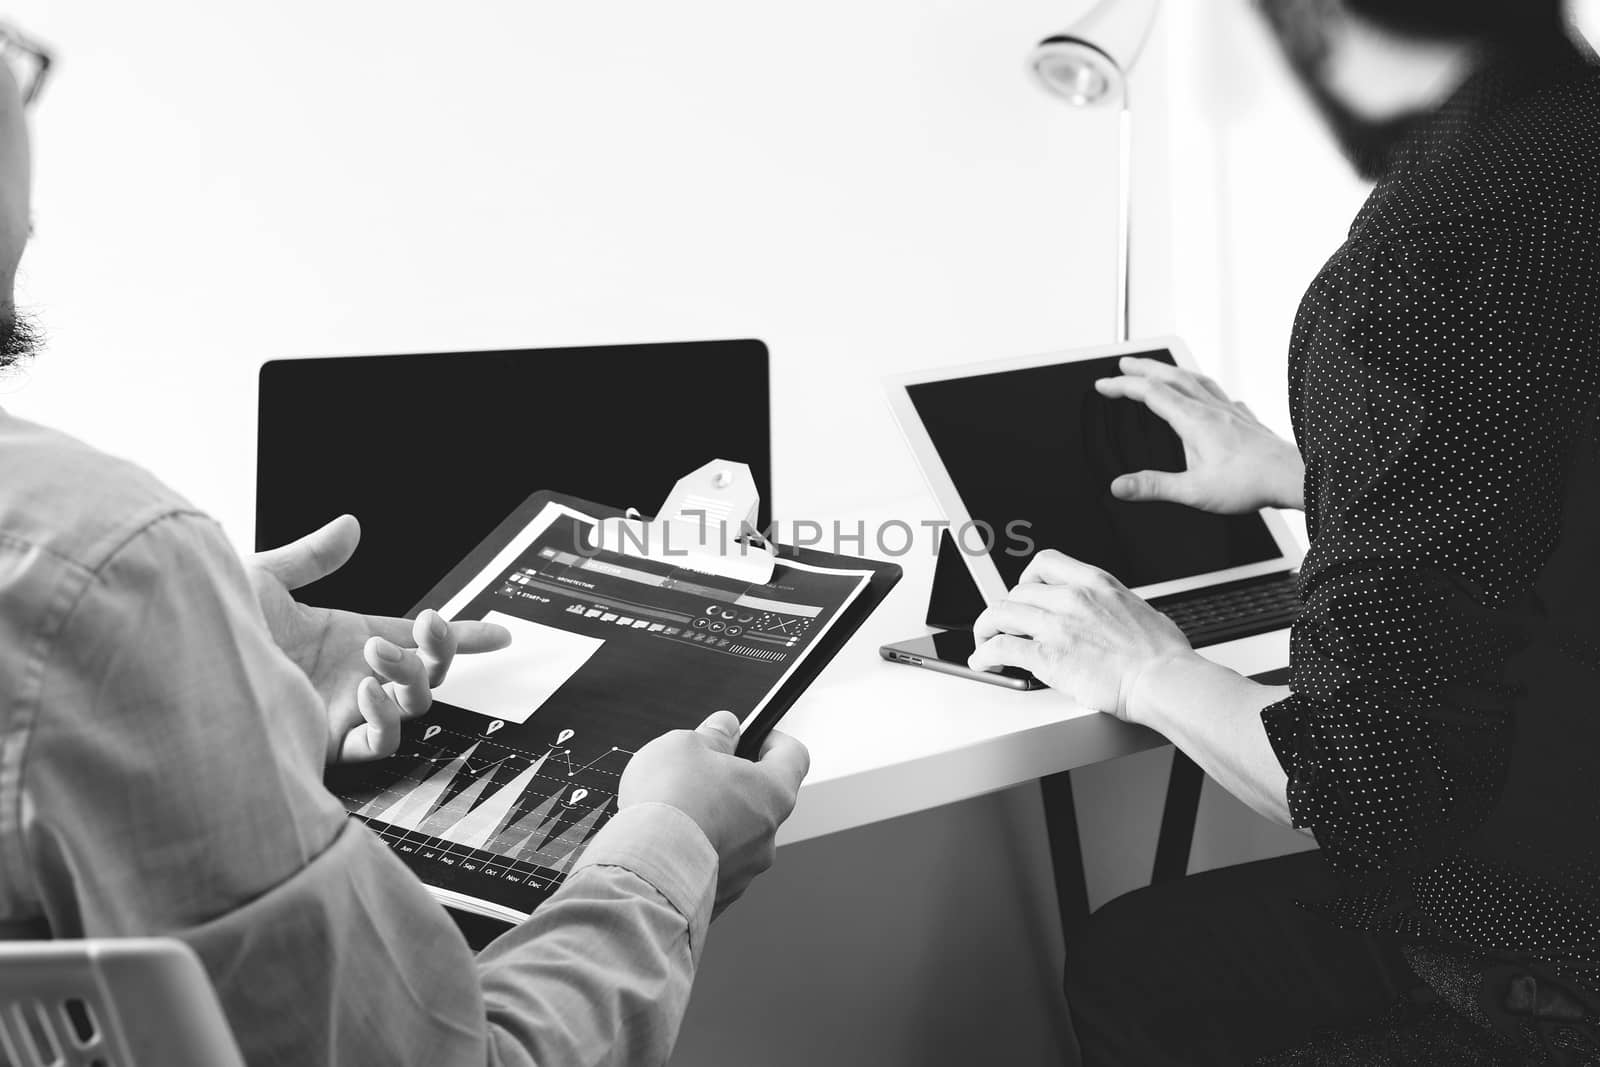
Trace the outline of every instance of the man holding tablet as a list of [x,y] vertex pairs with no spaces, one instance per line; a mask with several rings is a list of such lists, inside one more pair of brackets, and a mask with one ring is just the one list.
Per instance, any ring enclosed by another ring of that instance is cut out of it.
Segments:
[[1131,894],[1103,908],[1068,952],[1068,995],[1086,1063],[1600,1063],[1600,611],[1600,463],[1600,300],[1600,76],[1568,38],[1555,0],[1263,2],[1290,59],[1353,160],[1380,183],[1340,248],[1310,288],[1292,338],[1289,388],[1299,449],[1277,440],[1205,378],[1159,361],[1129,358],[1099,392],[1146,405],[1183,439],[1184,463],[1131,465],[1109,484],[1118,500],[1236,515],[1265,505],[1306,507],[1312,544],[1299,577],[1304,608],[1293,632],[1291,686],[1261,686],[1200,658],[1172,622],[1100,567],[1053,550],[1039,553],[976,623],[974,668],[1021,667],[1082,703],[1161,731],[1226,789],[1269,818],[1313,833],[1321,851],[1217,871]]
[[[417,877],[325,787],[325,765],[394,753],[403,720],[426,712],[456,653],[501,648],[510,634],[489,621],[447,623],[434,611],[409,620],[301,605],[292,592],[337,571],[356,550],[360,529],[348,515],[293,543],[241,562],[219,526],[139,467],[0,410],[0,941],[163,936],[188,944],[206,967],[244,1061],[259,1067],[532,1067],[665,1064],[672,1051],[714,910],[727,906],[773,861],[775,832],[792,809],[809,759],[800,743],[773,731],[758,761],[736,757],[741,722],[727,710],[642,745],[617,778],[614,817],[572,857],[563,885],[538,911],[476,955]],[[12,283],[30,231],[29,141],[24,109],[38,94],[50,57],[30,39],[0,23],[0,373],[31,353],[31,334],[16,312]],[[0,1034],[0,1063],[104,1063],[96,1048],[67,1043],[49,984],[17,999]],[[405,464],[372,452],[370,464]]]

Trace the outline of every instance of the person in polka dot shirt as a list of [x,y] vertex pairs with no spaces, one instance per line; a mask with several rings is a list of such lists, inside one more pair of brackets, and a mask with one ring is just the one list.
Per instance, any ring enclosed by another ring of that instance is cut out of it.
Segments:
[[1290,346],[1289,387],[1296,444],[1281,441],[1207,379],[1151,361],[1128,360],[1101,393],[1147,404],[1185,439],[1186,472],[1130,472],[1111,486],[1121,499],[1169,500],[1220,512],[1303,506],[1310,534],[1288,687],[1261,686],[1198,658],[1173,626],[1108,576],[1053,551],[1039,554],[1012,595],[979,619],[974,667],[1022,666],[1085,703],[1161,731],[1231,792],[1265,815],[1314,835],[1318,851],[1209,873],[1131,894],[1103,908],[1068,946],[1068,997],[1086,1063],[1600,1063],[1600,283],[1600,72],[1569,35],[1556,0],[1260,0],[1289,61],[1353,164],[1377,186],[1303,300]]

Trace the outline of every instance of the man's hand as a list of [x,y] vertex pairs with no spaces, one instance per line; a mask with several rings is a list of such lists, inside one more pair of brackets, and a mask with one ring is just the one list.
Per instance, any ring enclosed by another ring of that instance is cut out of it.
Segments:
[[618,787],[618,810],[637,803],[660,802],[682,810],[703,830],[720,859],[715,915],[734,902],[756,877],[771,866],[775,858],[775,833],[795,807],[799,787],[810,766],[806,748],[791,736],[774,731],[765,740],[757,763],[733,755],[739,739],[740,723],[732,713],[720,710],[694,730],[678,730],[653,740],[638,751],[626,766]]
[[1156,360],[1125,356],[1119,363],[1123,376],[1097,380],[1096,390],[1106,397],[1137,399],[1172,426],[1183,442],[1187,469],[1182,472],[1140,471],[1119,476],[1111,485],[1113,496],[1126,501],[1168,501],[1219,514],[1244,514],[1265,507],[1303,509],[1304,464],[1296,447],[1268,430],[1244,404],[1232,401],[1212,379]]
[[975,622],[976,649],[968,663],[973,669],[986,670],[1009,666],[1025,669],[1052,688],[1060,690],[1080,704],[1132,721],[1139,706],[1138,691],[1141,679],[1155,667],[1194,653],[1178,627],[1107,573],[1050,549],[1036,554],[1007,598],[984,612]]
[[294,599],[291,591],[336,571],[353,555],[361,536],[358,522],[349,514],[286,546],[253,555],[247,562],[247,569],[273,639],[310,680],[326,706],[328,722],[327,762],[366,760],[391,755],[399,744],[402,720],[423,714],[431,704],[433,687],[441,683],[455,654],[491,651],[510,644],[510,632],[494,624],[468,621],[449,624],[435,611],[425,611],[414,621],[305,606]]

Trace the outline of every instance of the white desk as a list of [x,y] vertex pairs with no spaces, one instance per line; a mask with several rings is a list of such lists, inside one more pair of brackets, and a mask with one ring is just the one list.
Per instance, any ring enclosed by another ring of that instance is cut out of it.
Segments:
[[[929,632],[923,621],[936,557],[927,532],[918,528],[919,539],[912,553],[894,560],[905,569],[902,580],[778,726],[807,744],[813,763],[796,811],[780,832],[779,844],[799,841],[946,804],[1164,744],[1160,735],[1078,707],[1052,690],[1022,692],[886,662],[877,654],[880,645]],[[1248,675],[1288,664],[1287,630],[1206,648],[1205,656]],[[898,519],[913,524],[939,516],[929,495],[915,492],[873,514],[847,518],[847,529],[866,521],[869,541],[862,554],[876,556],[870,540],[877,522]]]

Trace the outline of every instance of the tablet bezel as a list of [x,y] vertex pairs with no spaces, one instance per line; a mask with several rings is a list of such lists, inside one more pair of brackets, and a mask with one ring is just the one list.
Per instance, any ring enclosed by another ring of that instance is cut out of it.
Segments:
[[[973,521],[910,397],[908,386],[1026,369],[1163,350],[1171,354],[1178,367],[1199,371],[1182,340],[1168,335],[1097,347],[1053,352],[918,371],[892,377],[885,382],[889,404],[929,488],[954,533],[969,528]],[[1279,550],[1278,558],[1192,577],[1135,587],[1133,591],[1147,599],[1195,590],[1241,579],[1291,571],[1299,567],[1304,551],[1281,516],[1269,508],[1258,512]],[[985,600],[991,606],[1009,592],[989,552],[973,553],[962,546],[960,553]]]

